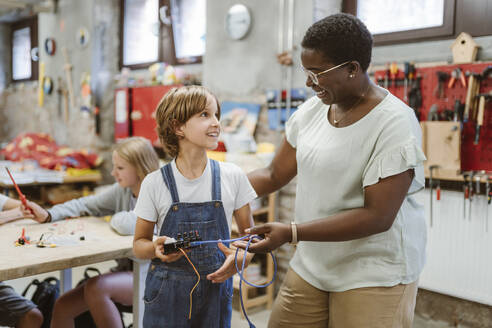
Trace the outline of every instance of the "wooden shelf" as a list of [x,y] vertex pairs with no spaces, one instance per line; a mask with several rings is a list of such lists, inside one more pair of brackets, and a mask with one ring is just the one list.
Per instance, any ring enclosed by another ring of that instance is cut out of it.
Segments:
[[[271,280],[264,276],[260,276],[260,279],[253,281],[251,281],[247,280],[251,283],[258,285],[263,285],[270,281]],[[234,289],[239,290],[239,284],[240,280],[239,275],[235,274],[233,278],[233,285]],[[245,289],[250,289],[257,288],[252,286],[251,286],[243,282],[243,284],[242,288]],[[248,279],[247,277],[244,278]]]
[[253,217],[254,216],[263,214],[268,213],[269,209],[269,207],[263,207],[261,208],[260,208],[252,212]]

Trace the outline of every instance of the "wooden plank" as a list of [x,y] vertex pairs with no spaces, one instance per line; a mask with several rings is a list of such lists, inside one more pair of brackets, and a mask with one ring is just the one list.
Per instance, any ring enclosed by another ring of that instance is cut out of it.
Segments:
[[459,174],[461,165],[460,158],[460,145],[461,139],[460,126],[460,122],[436,121],[421,122],[423,134],[423,150],[427,158],[424,164],[424,170],[427,177],[430,175],[429,166],[438,166],[433,172],[433,176],[437,179],[458,181],[461,179]]

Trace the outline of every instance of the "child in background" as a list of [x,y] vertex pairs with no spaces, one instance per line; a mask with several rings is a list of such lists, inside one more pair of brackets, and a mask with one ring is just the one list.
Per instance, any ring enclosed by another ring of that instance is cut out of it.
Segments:
[[[34,303],[15,292],[12,287],[0,282],[0,326],[14,326],[18,328],[36,328],[41,327],[43,320],[43,316]],[[0,224],[15,220],[22,218],[33,218],[33,214],[24,214],[21,208],[21,201],[13,199],[0,194]]]
[[[207,327],[222,328],[231,326],[232,276],[236,271],[234,264],[234,251],[221,244],[206,244],[190,250],[189,260],[178,253],[163,255],[163,244],[168,237],[176,238],[178,233],[197,231],[203,240],[229,239],[233,214],[240,233],[253,224],[249,203],[257,197],[244,172],[234,164],[213,161],[207,158],[206,150],[214,150],[218,146],[220,109],[217,100],[207,89],[197,86],[186,86],[170,90],[163,98],[157,108],[156,118],[158,133],[161,143],[174,160],[157,171],[150,174],[144,179],[139,197],[134,211],[138,217],[134,239],[134,253],[138,258],[153,259],[147,276],[144,296],[145,308],[143,323],[144,327]],[[153,232],[156,225],[160,236],[153,241]],[[199,272],[200,278],[198,285],[194,267]],[[244,252],[237,258],[242,260]],[[252,260],[249,254],[247,260]]]
[[[133,235],[137,217],[132,211],[139,193],[142,180],[149,173],[159,168],[159,162],[158,157],[149,141],[140,137],[132,137],[121,142],[116,145],[112,155],[113,169],[111,173],[118,182],[100,194],[79,198],[57,205],[47,211],[31,201],[27,204],[33,209],[37,218],[43,222],[57,221],[69,217],[76,217],[84,215],[98,216],[113,215],[109,224],[121,235]],[[130,306],[133,302],[133,285],[132,262],[128,259],[117,260],[118,266],[112,270],[113,272],[91,278],[86,283],[71,290],[64,294],[56,301],[51,324],[51,328],[64,327],[74,327],[74,318],[89,310],[95,322],[98,327],[123,327],[115,302]]]

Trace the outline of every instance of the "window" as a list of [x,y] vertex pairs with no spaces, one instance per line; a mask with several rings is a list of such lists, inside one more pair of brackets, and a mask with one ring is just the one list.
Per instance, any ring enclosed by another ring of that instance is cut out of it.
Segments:
[[176,59],[183,62],[189,60],[193,61],[193,58],[199,57],[203,55],[205,51],[206,11],[206,5],[205,1],[197,0],[171,0],[171,8],[173,27],[173,34],[175,47]]
[[124,21],[123,42],[124,46],[123,51],[123,65],[127,66],[132,65],[150,63],[156,62],[158,58],[159,24],[158,12],[159,0],[125,0]]
[[12,51],[11,56],[11,61],[12,81],[19,81],[36,80],[38,77],[37,71],[38,66],[32,59],[30,50],[37,47],[37,18],[33,18],[31,19],[25,20],[12,24],[11,31],[11,47]]
[[206,9],[206,0],[122,0],[122,20],[121,37],[122,41],[121,52],[121,66],[133,68],[144,68],[156,62],[166,62],[173,65],[200,62],[205,51]]
[[492,35],[492,2],[488,0],[401,0],[397,1],[389,0],[374,0],[370,1],[356,0],[343,0],[343,11],[355,15],[365,22],[374,37],[375,45],[431,40],[449,38],[455,38],[462,32],[466,32],[475,37],[479,36]]

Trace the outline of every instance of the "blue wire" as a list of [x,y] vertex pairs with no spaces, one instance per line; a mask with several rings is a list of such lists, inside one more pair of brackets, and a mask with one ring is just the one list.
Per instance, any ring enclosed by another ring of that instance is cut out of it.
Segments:
[[[246,256],[244,256],[242,262],[241,269],[240,271],[237,262],[237,258],[239,251],[237,247],[235,255],[235,266],[238,274],[240,278],[239,288],[240,298],[241,307],[244,315],[249,324],[250,328],[256,328],[256,326],[252,323],[247,315],[246,311],[244,307],[242,295],[242,283],[243,281],[247,284],[253,287],[262,288],[268,287],[270,285],[274,282],[277,272],[277,265],[275,257],[272,252],[269,252],[272,258],[274,265],[274,271],[273,276],[271,281],[263,285],[257,285],[249,282],[244,278],[243,273],[245,268]],[[254,235],[247,235],[239,238],[224,240],[217,240],[199,241],[191,242],[189,246],[198,246],[203,244],[223,242],[232,242],[241,240],[245,239],[249,237],[250,238],[245,249],[245,255],[253,239],[257,239],[261,240],[260,236]]]
[[221,242],[221,243],[228,242],[230,243],[231,242],[242,240],[247,238],[251,235],[246,235],[238,238],[225,240],[216,240],[198,241],[190,242],[190,246],[198,246],[204,244],[212,243],[216,243]]
[[[249,282],[244,278],[243,273],[245,268],[246,256],[243,257],[242,265],[241,270],[239,270],[237,261],[237,257],[239,250],[237,247],[235,257],[235,264],[237,272],[240,278],[239,288],[240,296],[239,294],[241,306],[244,315],[249,324],[250,328],[256,328],[247,315],[246,311],[244,307],[242,295],[242,283],[243,281],[247,284],[254,287],[260,288],[264,288],[272,284],[275,279],[277,271],[277,266],[275,258],[272,252],[269,252],[273,260],[274,266],[274,273],[271,281],[263,285],[257,285]],[[252,240],[257,239],[262,240],[258,235],[252,235],[248,241],[247,245],[245,249],[245,254],[249,247]]]

